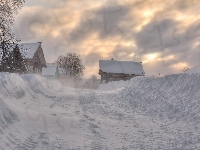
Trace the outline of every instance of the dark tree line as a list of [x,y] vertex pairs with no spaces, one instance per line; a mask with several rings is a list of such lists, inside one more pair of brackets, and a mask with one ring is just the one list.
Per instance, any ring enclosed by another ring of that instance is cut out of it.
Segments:
[[[18,68],[18,70],[19,70],[21,66],[18,64],[22,64],[22,54],[20,53],[18,49],[15,49],[16,47],[16,44],[20,42],[19,38],[16,37],[12,30],[12,28],[14,25],[14,23],[15,17],[19,10],[23,5],[24,4],[24,0],[0,0],[0,44],[0,67],[0,71],[3,71],[14,72],[14,69]],[[14,52],[13,49],[14,49],[16,50]],[[17,62],[17,61],[21,61],[21,62]],[[17,64],[12,64],[15,63]],[[16,57],[15,55],[16,53]]]

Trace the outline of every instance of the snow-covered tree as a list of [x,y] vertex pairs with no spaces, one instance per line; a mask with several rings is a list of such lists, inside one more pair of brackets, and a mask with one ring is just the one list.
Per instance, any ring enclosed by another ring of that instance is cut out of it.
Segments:
[[14,24],[14,20],[15,16],[18,12],[21,7],[23,6],[24,0],[0,0],[0,55],[1,59],[0,64],[0,71],[9,71],[11,67],[11,66],[8,65],[12,62],[8,61],[10,60],[10,51],[14,49],[15,48],[15,44],[12,43],[17,43],[20,41],[14,34],[12,30],[12,28]]
[[84,66],[80,57],[80,56],[75,53],[67,53],[66,56],[60,56],[57,61],[58,62],[56,62],[59,67],[65,68],[66,72],[66,74],[70,74],[68,75],[75,77],[79,77],[83,75],[83,71],[85,68],[85,66]]
[[8,72],[19,73],[24,73],[26,70],[24,59],[24,57],[21,53],[20,50],[17,45],[16,46],[13,50],[13,51],[10,52],[10,56],[8,58],[8,62],[10,63],[6,64],[5,63]]

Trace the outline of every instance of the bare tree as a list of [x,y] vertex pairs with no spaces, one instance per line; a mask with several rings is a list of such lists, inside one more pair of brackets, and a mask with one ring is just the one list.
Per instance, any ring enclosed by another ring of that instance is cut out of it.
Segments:
[[0,67],[0,71],[9,71],[11,67],[9,67],[11,51],[15,48],[16,44],[13,43],[18,43],[20,40],[15,35],[12,31],[12,28],[14,24],[15,15],[18,13],[19,9],[23,6],[24,2],[24,0],[0,0],[0,44],[1,56]]
[[184,67],[181,71],[184,73],[185,72],[190,69],[188,67]]
[[59,67],[65,68],[66,72],[66,74],[70,74],[68,75],[75,77],[79,77],[83,75],[83,71],[85,68],[79,55],[76,55],[76,53],[67,53],[66,56],[60,56],[57,61],[58,62],[56,62]]

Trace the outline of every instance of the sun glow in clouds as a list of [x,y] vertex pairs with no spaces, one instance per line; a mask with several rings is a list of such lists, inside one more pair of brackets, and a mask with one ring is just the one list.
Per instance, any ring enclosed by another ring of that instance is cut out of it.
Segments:
[[153,60],[157,57],[157,53],[153,53],[155,54],[151,54],[145,55],[143,62],[144,63],[146,63]]
[[145,17],[151,17],[153,14],[153,12],[149,10],[145,11],[143,13],[144,18]]
[[143,18],[141,22],[136,28],[137,31],[140,31],[142,28],[144,26],[150,22],[152,17],[153,17],[154,13],[153,11],[147,10],[143,12],[142,12],[141,16],[142,14]]

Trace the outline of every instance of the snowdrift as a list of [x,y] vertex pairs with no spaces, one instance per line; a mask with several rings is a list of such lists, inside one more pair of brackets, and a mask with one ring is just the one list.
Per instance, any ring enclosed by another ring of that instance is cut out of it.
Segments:
[[182,149],[195,149],[200,149],[200,89],[200,75],[196,74],[182,74],[170,75],[163,77],[136,77],[127,82],[119,81],[101,85],[97,90],[86,90],[63,87],[59,82],[46,79],[36,75],[20,75],[5,73],[0,75],[0,149],[18,149],[22,150],[35,149],[41,150],[44,149],[54,150],[61,149],[136,149],[150,150],[159,149]]

